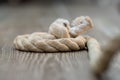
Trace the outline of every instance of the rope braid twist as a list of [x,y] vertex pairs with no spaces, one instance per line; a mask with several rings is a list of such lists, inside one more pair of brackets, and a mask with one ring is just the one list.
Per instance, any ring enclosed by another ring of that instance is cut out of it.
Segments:
[[66,51],[70,51],[84,49],[85,47],[86,39],[83,38],[85,37],[80,36],[76,38],[68,38],[56,39],[52,39],[52,36],[51,39],[39,39],[41,38],[37,36],[31,37],[31,35],[26,35],[22,36],[19,36],[15,39],[14,44],[17,44],[15,45],[16,49],[27,51],[31,51],[44,52],[51,52]]
[[[100,46],[97,40],[93,38],[89,37],[82,36],[80,35],[93,27],[93,23],[90,17],[86,16],[80,16],[82,17],[78,17],[72,21],[71,25],[68,20],[64,19],[58,19],[56,20],[50,25],[48,33],[42,32],[36,32],[31,34],[21,35],[17,36],[14,41],[14,45],[16,49],[26,51],[44,52],[52,52],[69,51],[73,51],[83,49],[88,48],[88,52],[90,59],[91,70],[92,68],[93,72],[98,73],[99,73],[103,71],[102,65],[100,68],[99,63],[101,61],[103,54],[101,50]],[[87,47],[86,45],[87,43]],[[70,27],[71,26],[73,27]]]
[[73,19],[72,26],[74,27],[70,27],[70,24],[68,20],[64,19],[58,19],[55,21],[50,25],[48,33],[42,32],[36,32],[31,34],[25,35],[21,35],[15,38],[14,43],[15,48],[19,50],[29,51],[46,52],[50,52],[67,51],[74,51],[82,49],[86,48],[85,47],[85,45],[87,41],[86,40],[83,36],[80,36],[80,34],[88,30],[88,29],[93,27],[93,25],[92,20],[87,16],[85,17],[81,16],[83,17],[79,17],[74,20]]

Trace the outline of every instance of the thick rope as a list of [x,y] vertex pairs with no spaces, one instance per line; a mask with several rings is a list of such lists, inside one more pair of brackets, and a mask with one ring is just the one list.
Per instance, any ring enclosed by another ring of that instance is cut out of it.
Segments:
[[[72,25],[76,25],[71,28],[70,29],[70,24],[68,20],[62,19],[58,19],[51,24],[49,28],[49,33],[39,32],[34,33],[26,35],[21,35],[15,38],[14,43],[16,49],[25,51],[29,51],[44,52],[51,52],[68,51],[74,51],[82,49],[86,48],[85,47],[85,45],[87,41],[86,40],[83,36],[80,36],[81,32],[86,31],[90,28],[94,27],[93,26],[92,20],[88,17],[82,17],[84,16],[80,17],[79,17],[74,20],[73,19]],[[79,25],[78,23],[79,21]],[[74,28],[76,29],[73,29]]]
[[[74,51],[87,48],[86,47],[86,43],[87,44],[88,52],[89,54],[91,67],[92,71],[99,74],[99,73],[103,72],[103,67],[100,65],[104,62],[101,61],[104,56],[105,59],[103,52],[101,50],[100,45],[97,41],[96,39],[90,37],[86,37],[80,36],[80,35],[88,30],[93,27],[93,23],[89,16],[85,16],[87,17],[81,16],[83,17],[78,17],[70,24],[68,20],[62,19],[58,19],[55,21],[50,25],[48,33],[42,32],[38,32],[30,34],[22,35],[16,37],[14,41],[14,45],[16,49],[26,51],[44,52],[52,52],[69,51]],[[71,26],[73,27],[70,27]]]
[[110,41],[107,45],[108,46],[106,46],[101,50],[100,44],[97,42],[98,41],[92,38],[89,38],[87,42],[88,51],[90,59],[90,63],[92,70],[95,74],[99,76],[100,75],[104,72],[108,70],[109,67],[112,60],[113,60],[114,56],[116,56],[117,52],[120,48],[120,41],[119,43],[120,39],[120,36],[116,36],[115,38]]
[[70,24],[74,27],[70,28],[70,33],[72,37],[75,37],[81,34],[90,29],[94,26],[92,20],[91,21],[90,17],[86,16],[87,17],[82,16],[81,17],[77,17],[74,21],[73,19],[73,22]]
[[64,51],[68,51],[79,50],[85,48],[86,39],[83,38],[85,37],[80,36],[76,38],[65,38],[57,39],[53,39],[54,37],[51,39],[42,39],[38,36],[32,36],[31,38],[31,35],[26,35],[22,36],[18,36],[14,41],[14,42],[16,49],[27,51],[31,51],[44,52],[53,52]]
[[104,56],[103,52],[102,51],[99,43],[96,39],[92,38],[86,38],[88,39],[87,42],[88,51],[90,62],[91,68],[94,73],[98,75],[102,73],[103,71],[103,66],[105,66],[101,64],[104,63],[104,61],[102,61],[102,60]]

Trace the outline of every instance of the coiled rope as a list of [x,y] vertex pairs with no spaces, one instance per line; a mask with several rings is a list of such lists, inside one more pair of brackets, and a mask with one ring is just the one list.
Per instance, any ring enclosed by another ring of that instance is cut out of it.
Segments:
[[[36,32],[31,34],[21,35],[17,36],[14,41],[14,45],[16,49],[26,51],[44,52],[52,52],[69,51],[73,51],[83,49],[88,48],[88,52],[89,54],[91,67],[94,72],[97,73],[97,72],[100,73],[100,69],[102,72],[102,67],[99,67],[99,62],[101,59],[101,55],[103,55],[101,51],[100,45],[99,44],[96,39],[89,37],[85,37],[80,35],[85,32],[91,28],[93,27],[93,23],[90,17],[86,16],[80,16],[82,17],[78,17],[72,21],[71,25],[68,20],[64,19],[58,19],[56,20],[50,25],[48,33],[42,32]],[[87,47],[86,45],[87,43]]]
[[31,34],[25,35],[21,35],[16,37],[14,41],[15,48],[19,50],[29,51],[44,52],[50,52],[67,51],[71,51],[83,49],[85,48],[85,45],[87,41],[86,40],[83,36],[80,36],[80,34],[84,32],[93,27],[93,25],[92,20],[87,16],[85,17],[81,16],[83,17],[79,17],[74,20],[73,21],[71,25],[74,27],[70,27],[70,24],[68,20],[62,19],[58,19],[55,21],[50,25],[48,33],[42,32],[36,32]]

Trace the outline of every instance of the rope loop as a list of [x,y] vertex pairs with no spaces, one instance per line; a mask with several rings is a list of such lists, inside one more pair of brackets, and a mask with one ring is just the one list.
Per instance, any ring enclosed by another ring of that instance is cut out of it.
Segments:
[[44,52],[51,52],[68,51],[74,51],[82,49],[86,48],[85,47],[85,43],[86,45],[87,39],[84,37],[79,35],[93,27],[93,23],[90,17],[86,16],[80,16],[82,17],[78,17],[71,22],[71,25],[70,22],[68,20],[60,18],[56,20],[50,25],[48,33],[44,32],[36,32],[31,34],[21,35],[17,36],[14,41],[14,45],[16,49],[26,51]]
[[[75,51],[79,50],[84,49],[87,47],[89,56],[90,58],[90,63],[92,71],[99,74],[104,71],[104,66],[102,66],[102,65],[106,59],[106,58],[101,50],[100,46],[97,40],[88,36],[82,36],[80,35],[93,27],[93,23],[90,17],[86,16],[80,16],[82,17],[78,17],[71,22],[71,25],[68,20],[59,18],[59,19],[56,20],[50,25],[48,33],[44,32],[36,32],[31,34],[21,35],[17,36],[14,40],[14,45],[16,49],[26,51],[43,52],[53,52],[70,51]],[[109,56],[109,53],[108,55],[105,56]]]

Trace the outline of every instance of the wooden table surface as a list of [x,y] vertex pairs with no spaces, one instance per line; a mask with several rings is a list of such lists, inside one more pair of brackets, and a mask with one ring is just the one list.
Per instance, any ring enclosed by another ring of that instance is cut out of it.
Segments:
[[[15,50],[13,46],[13,42],[14,38],[18,35],[31,33],[34,32],[38,32],[42,31],[43,32],[47,32],[48,30],[49,25],[56,19],[60,17],[65,18],[71,21],[73,19],[78,16],[85,15],[86,15],[90,16],[93,20],[95,25],[93,29],[89,30],[85,35],[89,35],[96,38],[101,44],[103,46],[107,44],[110,39],[120,32],[120,26],[119,28],[120,22],[119,24],[120,17],[115,8],[111,6],[112,7],[106,7],[90,6],[70,5],[66,5],[62,3],[63,4],[57,4],[46,6],[48,5],[39,5],[15,6],[17,7],[9,6],[0,6],[0,80],[93,80],[93,78],[90,72],[90,69],[88,55],[86,51],[69,52],[55,53],[42,53],[24,52]],[[120,80],[120,55],[118,55],[113,61],[111,66],[109,70],[105,75],[105,78],[103,75],[103,80]]]

